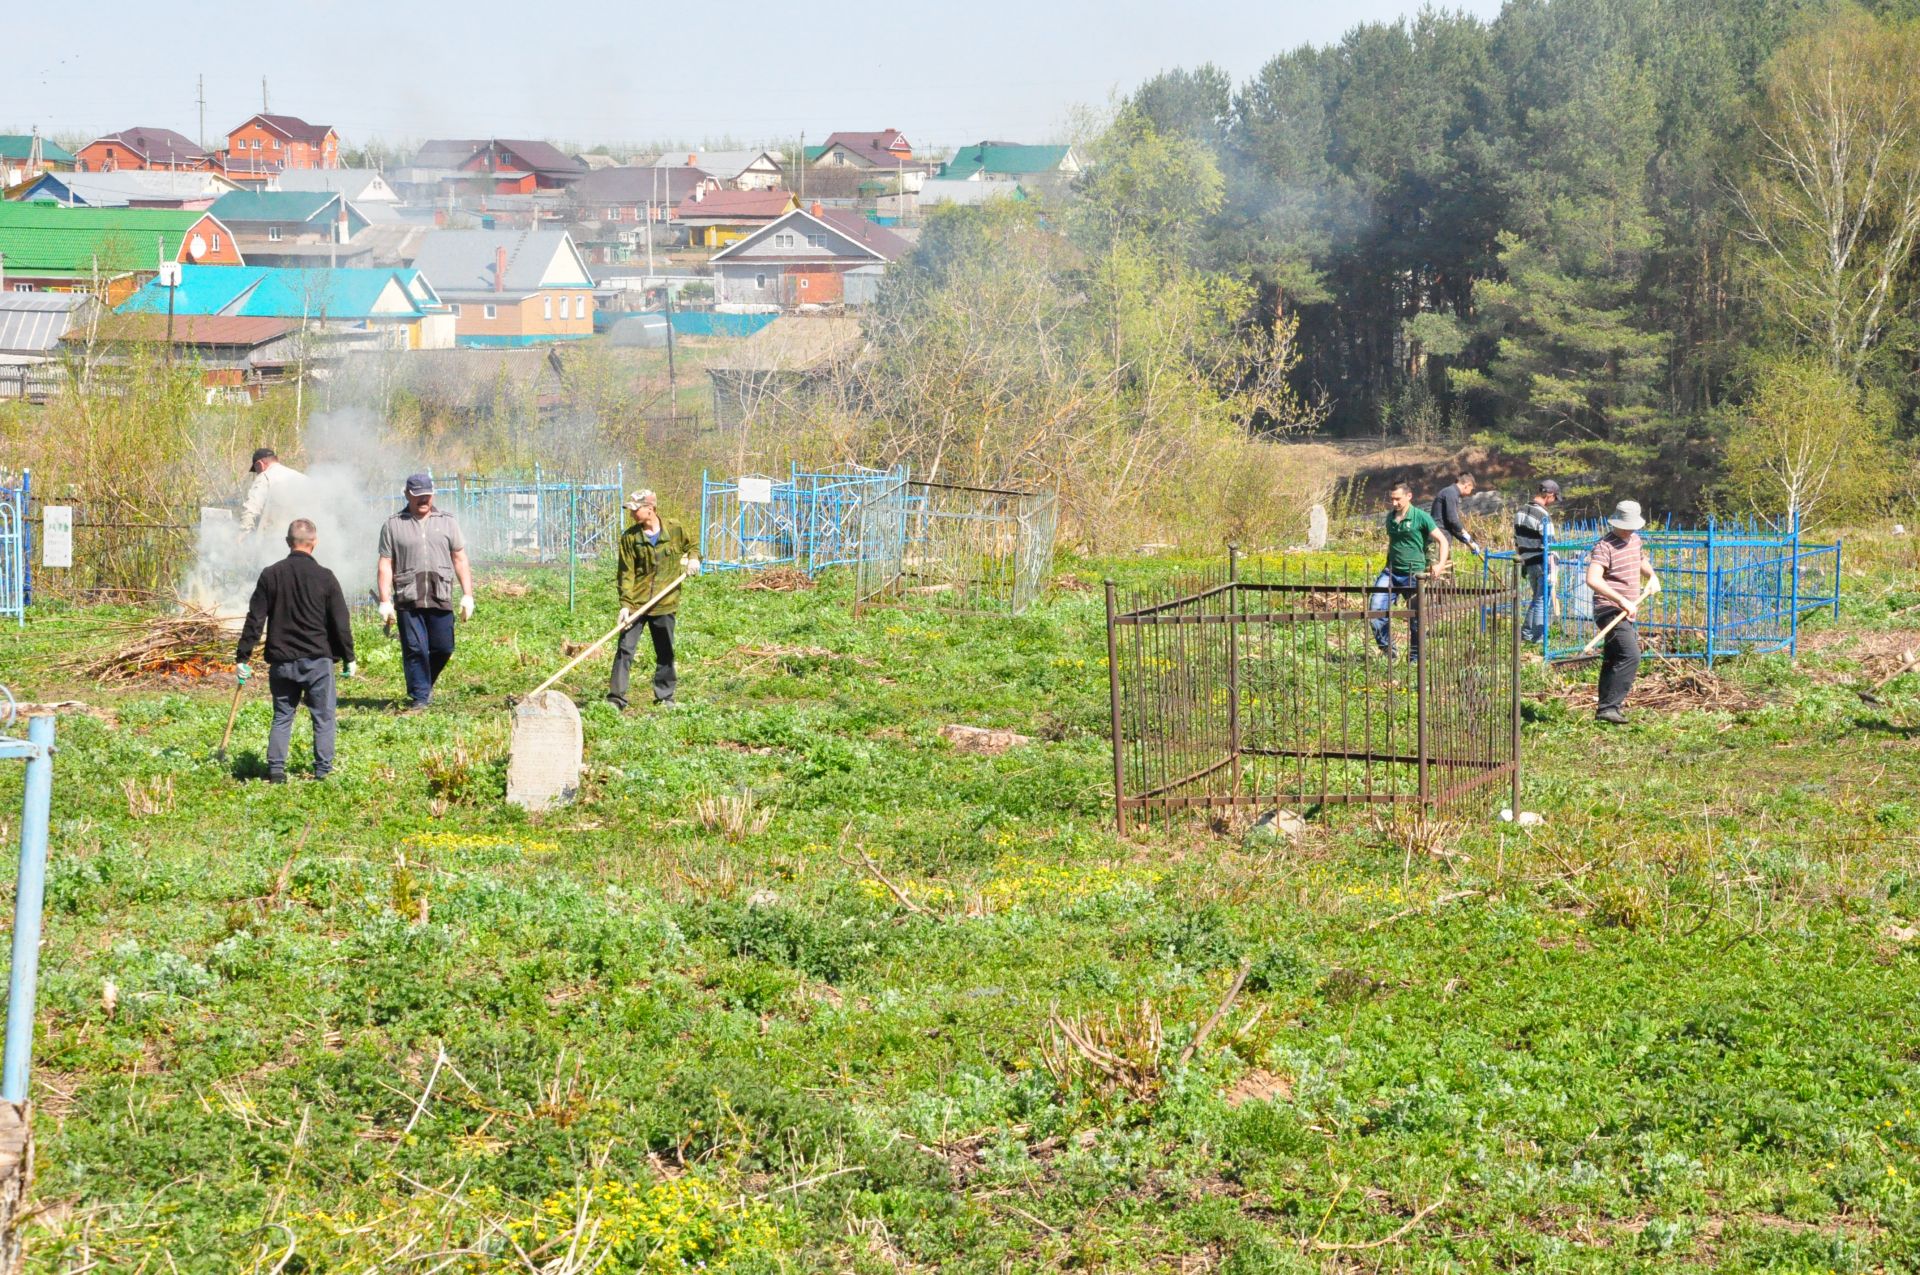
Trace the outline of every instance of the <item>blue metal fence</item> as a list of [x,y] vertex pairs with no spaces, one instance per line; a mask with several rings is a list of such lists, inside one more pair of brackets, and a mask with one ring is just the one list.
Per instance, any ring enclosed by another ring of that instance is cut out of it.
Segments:
[[[1664,525],[1647,527],[1639,533],[1662,588],[1642,605],[1638,628],[1665,656],[1712,661],[1732,655],[1783,650],[1796,653],[1800,617],[1825,608],[1839,614],[1842,543],[1811,545],[1801,542],[1797,520],[1709,521],[1705,528],[1675,528],[1669,518]],[[1549,662],[1579,657],[1595,631],[1593,597],[1584,580],[1588,550],[1608,531],[1602,520],[1556,524],[1546,546],[1554,569],[1547,573],[1545,621],[1539,648]],[[1490,550],[1483,560],[1483,572],[1504,572],[1514,553]]]
[[0,478],[0,617],[12,616],[23,625],[25,609],[31,598],[31,562],[29,525],[27,519],[31,487],[29,473],[23,471],[17,483],[9,484]]
[[519,479],[457,474],[436,478],[435,504],[458,518],[472,561],[493,563],[558,564],[611,552],[617,547],[623,498],[623,466],[583,478],[556,477],[535,466],[532,476]]
[[[25,739],[0,733],[0,759],[23,759],[27,764],[20,823],[20,850],[14,892],[14,913],[3,1063],[0,1067],[0,1099],[18,1104],[27,1101],[37,990],[37,968],[41,944],[55,736],[55,718],[45,715],[29,717]],[[11,693],[0,686],[0,732],[13,725],[14,707]]]
[[907,482],[906,466],[883,470],[854,465],[807,471],[792,464],[786,478],[759,476],[717,479],[702,471],[700,557],[706,568],[717,570],[755,569],[783,565],[796,566],[810,575],[829,567],[855,564],[863,560],[862,505]]

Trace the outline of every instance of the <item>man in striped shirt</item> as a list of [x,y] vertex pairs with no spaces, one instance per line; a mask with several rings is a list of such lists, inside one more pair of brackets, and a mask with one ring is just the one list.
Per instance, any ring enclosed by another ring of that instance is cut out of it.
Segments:
[[1598,540],[1589,554],[1585,581],[1593,596],[1593,620],[1602,629],[1620,617],[1605,640],[1598,686],[1597,720],[1612,725],[1626,725],[1624,705],[1636,678],[1642,654],[1637,629],[1638,608],[1645,591],[1656,579],[1637,531],[1646,524],[1638,502],[1622,500],[1608,520],[1609,533]]
[[1546,479],[1539,483],[1533,500],[1515,515],[1513,529],[1516,555],[1524,577],[1530,586],[1531,594],[1522,631],[1523,642],[1532,643],[1540,642],[1545,634],[1547,595],[1554,563],[1546,548],[1551,532],[1550,510],[1558,501],[1560,488],[1556,480]]

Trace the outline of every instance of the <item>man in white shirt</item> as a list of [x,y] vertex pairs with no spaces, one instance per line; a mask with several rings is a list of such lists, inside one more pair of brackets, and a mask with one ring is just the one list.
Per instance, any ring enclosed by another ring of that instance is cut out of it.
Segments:
[[264,534],[267,529],[285,526],[296,517],[311,517],[313,511],[296,508],[300,501],[306,476],[280,462],[273,448],[264,446],[254,450],[250,468],[254,476],[240,514],[238,541],[243,544],[255,542],[256,533]]

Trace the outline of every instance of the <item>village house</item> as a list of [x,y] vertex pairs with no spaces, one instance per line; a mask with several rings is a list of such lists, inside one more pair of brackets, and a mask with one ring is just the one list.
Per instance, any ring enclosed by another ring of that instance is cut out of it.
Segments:
[[307,357],[297,322],[271,318],[194,315],[169,317],[164,313],[106,314],[94,329],[72,328],[62,339],[67,346],[91,345],[116,362],[170,351],[170,358],[196,366],[209,393],[208,401],[223,390],[239,391],[244,386],[251,396],[258,394],[261,381],[279,378]]
[[809,167],[818,170],[849,169],[864,173],[890,177],[908,192],[916,191],[937,166],[914,158],[910,142],[897,130],[889,129],[876,132],[838,132],[831,134],[822,146],[807,148],[806,159]]
[[413,265],[433,281],[436,292],[453,309],[457,343],[463,346],[523,346],[586,338],[593,334],[593,283],[588,266],[568,233],[555,230],[441,230],[423,236]]
[[72,207],[125,207],[205,210],[222,196],[239,188],[235,183],[212,171],[131,171],[99,173],[64,172],[43,174],[7,196],[24,202],[49,201]]
[[255,115],[228,133],[224,159],[230,163],[240,162],[253,167],[264,165],[274,171],[297,169],[325,169],[338,167],[339,138],[332,126],[311,124],[289,115],[259,113]]
[[360,265],[349,245],[355,236],[368,225],[367,219],[340,195],[321,191],[235,191],[217,200],[210,210],[238,236],[242,252],[253,265]]
[[771,305],[789,309],[815,305],[866,304],[874,299],[883,270],[911,247],[906,239],[856,213],[825,209],[816,203],[804,210],[797,208],[752,234],[722,249],[712,258],[717,301],[724,304]]
[[324,191],[338,194],[364,211],[372,204],[398,204],[400,196],[377,169],[333,168],[319,169],[290,169],[279,174],[274,185],[281,191]]
[[236,267],[245,263],[232,232],[209,211],[123,208],[66,208],[47,202],[0,202],[0,290],[22,291],[91,292],[116,305],[157,272],[164,261]]
[[697,191],[681,203],[675,211],[675,217],[686,229],[690,247],[720,248],[743,239],[797,208],[797,197],[785,190],[723,190],[702,193]]
[[416,155],[412,167],[425,170],[449,170],[457,176],[488,178],[487,187],[499,194],[530,194],[537,190],[560,190],[586,174],[587,166],[544,141],[509,139],[439,139],[427,142]]
[[194,141],[170,129],[151,127],[138,127],[93,139],[76,154],[76,170],[84,172],[108,172],[134,170],[199,170],[213,167],[212,156]]
[[415,269],[220,267],[184,266],[178,287],[170,288],[151,280],[119,307],[119,313],[166,313],[171,300],[176,315],[241,316],[298,320],[304,330],[321,331],[335,348],[418,349],[454,348],[456,319],[423,274]]
[[926,182],[917,194],[917,207],[922,211],[945,205],[975,206],[999,199],[1022,201],[1028,197],[1024,188],[1016,181],[1000,179],[963,180],[955,179],[940,179]]
[[696,168],[711,174],[727,187],[739,190],[764,190],[778,188],[782,183],[781,156],[771,151],[743,151],[669,152],[656,159],[652,166],[664,168]]
[[620,166],[592,171],[568,188],[567,199],[576,242],[591,264],[601,265],[644,259],[649,228],[656,248],[682,242],[682,232],[668,228],[677,206],[697,193],[711,194],[722,189],[718,180],[700,169]]
[[0,134],[0,189],[11,188],[47,172],[72,172],[77,161],[73,154],[57,144],[40,137],[37,131],[29,134]]
[[1081,171],[1081,163],[1070,145],[1029,145],[989,141],[961,148],[942,165],[938,175],[943,180],[1006,180],[1030,184],[1069,179]]

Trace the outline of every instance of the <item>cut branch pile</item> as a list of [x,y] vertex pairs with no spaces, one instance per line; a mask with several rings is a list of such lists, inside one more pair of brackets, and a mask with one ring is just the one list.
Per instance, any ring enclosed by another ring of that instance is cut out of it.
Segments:
[[102,633],[118,638],[111,650],[89,652],[60,663],[60,668],[102,683],[118,684],[178,678],[204,678],[232,672],[232,655],[241,619],[202,609],[188,608],[179,614],[101,624]]
[[[1661,713],[1701,710],[1736,713],[1756,709],[1766,701],[1710,672],[1702,663],[1651,656],[1644,663],[1629,700],[1629,708]],[[1559,699],[1578,710],[1592,712],[1597,703],[1597,685],[1591,676],[1579,681],[1560,681],[1545,696]]]
[[752,573],[748,581],[743,587],[749,590],[768,591],[786,593],[810,590],[816,587],[816,582],[805,570],[791,566],[779,566],[765,569]]

